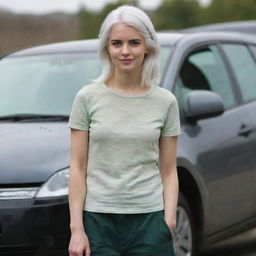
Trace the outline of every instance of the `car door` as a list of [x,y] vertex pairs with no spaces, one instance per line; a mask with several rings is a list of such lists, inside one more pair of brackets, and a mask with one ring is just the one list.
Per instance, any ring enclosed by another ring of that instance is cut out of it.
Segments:
[[206,234],[210,235],[253,216],[254,203],[246,201],[254,193],[250,162],[253,155],[249,137],[239,134],[243,129],[243,125],[249,122],[249,116],[245,106],[240,105],[240,97],[237,88],[235,87],[220,53],[218,45],[206,45],[190,52],[183,63],[180,70],[175,89],[175,93],[182,109],[186,110],[186,96],[189,91],[194,90],[209,90],[215,92],[223,99],[225,111],[222,115],[215,117],[200,120],[195,124],[185,123],[184,131],[187,143],[193,145],[193,149],[190,153],[190,160],[195,167],[200,173],[203,178],[207,203],[205,220]]
[[249,142],[250,148],[247,153],[250,157],[247,164],[252,176],[251,183],[245,184],[242,180],[240,185],[247,186],[252,186],[253,192],[249,197],[244,200],[248,203],[246,204],[254,205],[253,213],[254,217],[256,213],[256,150],[256,45],[234,44],[222,44],[223,50],[232,68],[235,81],[240,91],[242,105],[247,109],[250,118],[247,123],[244,123],[244,132]]

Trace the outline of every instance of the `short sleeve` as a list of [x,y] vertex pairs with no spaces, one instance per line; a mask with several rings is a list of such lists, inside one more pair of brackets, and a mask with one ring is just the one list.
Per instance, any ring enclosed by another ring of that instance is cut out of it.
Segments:
[[90,121],[88,113],[86,107],[85,100],[82,98],[80,93],[78,92],[76,96],[75,97],[72,107],[70,116],[69,118],[68,127],[80,130],[89,130]]
[[169,107],[164,125],[162,128],[160,137],[161,136],[176,136],[180,134],[181,132],[180,126],[180,122],[179,109],[177,101],[174,95],[173,95],[171,103]]

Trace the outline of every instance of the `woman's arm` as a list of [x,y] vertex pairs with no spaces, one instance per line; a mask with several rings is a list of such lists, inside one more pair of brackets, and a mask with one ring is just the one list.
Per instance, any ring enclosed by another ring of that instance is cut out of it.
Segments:
[[88,238],[85,232],[83,222],[83,212],[84,204],[86,193],[86,173],[87,169],[88,147],[88,131],[84,131],[73,129],[71,129],[71,163],[70,168],[69,191],[69,197],[70,219],[71,238],[69,246],[69,250],[70,256],[82,256],[84,252],[86,256],[90,256],[90,250]]
[[160,172],[163,184],[164,195],[165,220],[171,231],[175,230],[176,224],[176,213],[178,198],[179,188],[176,163],[177,140],[177,136],[173,136],[171,137],[160,137],[159,142],[159,158]]

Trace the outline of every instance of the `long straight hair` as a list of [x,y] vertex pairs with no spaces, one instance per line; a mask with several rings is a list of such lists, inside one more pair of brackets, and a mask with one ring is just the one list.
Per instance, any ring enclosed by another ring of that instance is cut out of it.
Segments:
[[107,80],[112,76],[114,71],[114,67],[110,57],[107,49],[109,34],[113,25],[117,23],[121,23],[130,26],[134,27],[143,37],[148,48],[148,52],[149,53],[145,54],[144,60],[142,65],[141,86],[147,86],[158,85],[160,77],[159,58],[159,46],[154,27],[150,19],[146,13],[136,7],[127,5],[123,5],[114,10],[109,13],[103,22],[100,30],[99,37],[99,55],[103,65],[102,74],[93,82],[99,83],[103,83]]

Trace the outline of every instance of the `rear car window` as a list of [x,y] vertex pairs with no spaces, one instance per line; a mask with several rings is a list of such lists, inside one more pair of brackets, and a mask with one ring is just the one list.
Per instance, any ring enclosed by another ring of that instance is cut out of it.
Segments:
[[237,80],[242,94],[243,100],[244,102],[250,101],[256,98],[256,64],[252,56],[247,47],[248,46],[236,44],[223,44],[222,46],[227,56],[234,71],[234,74]]

